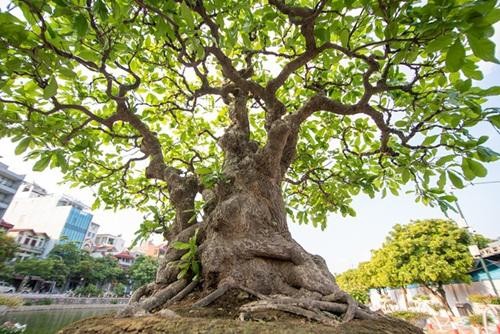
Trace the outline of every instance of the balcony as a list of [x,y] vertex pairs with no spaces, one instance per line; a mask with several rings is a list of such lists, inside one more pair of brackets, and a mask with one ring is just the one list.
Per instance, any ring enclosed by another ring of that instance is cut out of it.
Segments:
[[0,183],[0,192],[2,192],[10,194],[15,194],[17,190],[6,185]]

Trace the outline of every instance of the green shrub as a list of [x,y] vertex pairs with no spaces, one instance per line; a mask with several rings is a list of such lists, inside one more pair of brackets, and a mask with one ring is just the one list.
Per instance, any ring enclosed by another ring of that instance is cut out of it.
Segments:
[[25,325],[23,326],[9,322],[7,322],[3,324],[0,324],[0,334],[20,334],[24,332],[26,327]]
[[[473,326],[479,327],[483,326],[483,315],[481,314],[473,314],[475,315],[470,315],[468,318],[469,323]],[[487,315],[487,323],[493,323],[493,318],[489,315]]]
[[430,300],[430,296],[423,294],[418,294],[413,297],[414,300],[423,301],[428,301]]
[[0,295],[0,305],[2,305],[15,308],[16,307],[23,305],[23,302],[21,298],[3,295]]
[[500,298],[494,296],[488,295],[471,294],[468,298],[469,298],[469,301],[476,303],[491,304],[500,305]]
[[49,298],[43,298],[39,300],[35,303],[38,305],[49,305],[53,304],[53,300]]
[[125,292],[126,288],[124,284],[120,283],[117,283],[113,288],[113,292],[116,296],[121,297],[125,294]]
[[404,311],[398,311],[396,312],[390,313],[391,316],[404,320],[411,323],[414,323],[419,320],[423,320],[432,317],[428,314],[420,312]]
[[92,297],[96,297],[102,295],[102,290],[98,288],[94,285],[92,284],[90,284],[84,287],[80,287],[78,288],[74,291],[75,295],[80,295],[84,297],[88,296]]
[[118,301],[116,300],[111,300],[110,303],[113,304],[118,304]]

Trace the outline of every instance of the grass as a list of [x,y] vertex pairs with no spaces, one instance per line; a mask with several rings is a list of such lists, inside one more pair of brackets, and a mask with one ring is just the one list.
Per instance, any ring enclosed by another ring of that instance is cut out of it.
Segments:
[[21,298],[3,295],[0,295],[0,305],[8,306],[9,307],[13,308],[18,307],[23,305],[23,301]]

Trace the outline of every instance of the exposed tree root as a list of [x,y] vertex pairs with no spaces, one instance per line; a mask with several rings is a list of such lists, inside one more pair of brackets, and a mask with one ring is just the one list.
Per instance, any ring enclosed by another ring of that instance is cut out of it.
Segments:
[[208,295],[194,303],[192,307],[205,307],[211,304],[226,294],[231,289],[238,289],[248,293],[260,299],[240,306],[242,314],[240,318],[246,319],[250,313],[259,312],[267,310],[274,310],[281,311],[305,317],[327,325],[333,325],[339,322],[338,315],[343,315],[343,321],[346,322],[355,318],[363,320],[375,319],[378,316],[366,309],[362,309],[349,295],[342,291],[337,293],[325,296],[319,300],[308,298],[296,298],[280,295],[267,296],[248,288],[241,286],[233,286],[230,284],[224,284]]
[[229,284],[224,284],[208,295],[194,303],[192,307],[206,307],[225,294],[231,287]]
[[278,300],[260,300],[258,301],[252,302],[244,305],[240,307],[240,311],[242,311],[244,315],[240,318],[246,319],[245,314],[264,311],[275,310],[281,311],[297,315],[302,316],[308,319],[313,320],[326,325],[333,326],[339,322],[333,318],[328,316],[324,314],[319,310],[309,310],[305,308],[285,303],[282,303]]
[[351,320],[355,318],[356,311],[358,308],[358,303],[348,294],[341,290],[338,291],[334,293],[323,297],[322,300],[328,302],[341,302],[347,304],[347,308],[344,314],[343,320],[346,322]]
[[183,299],[197,287],[200,281],[198,280],[193,280],[183,289],[176,295],[169,300],[164,304],[165,307],[169,306]]

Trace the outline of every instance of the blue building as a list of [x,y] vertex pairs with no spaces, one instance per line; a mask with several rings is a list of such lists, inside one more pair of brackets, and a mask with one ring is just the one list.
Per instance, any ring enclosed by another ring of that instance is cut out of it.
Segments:
[[[489,244],[487,248],[481,250],[481,255],[486,265],[486,267],[490,275],[493,280],[500,280],[500,242],[498,240],[494,242]],[[488,280],[487,274],[484,269],[479,260],[475,260],[474,268],[470,272],[473,281],[476,282]]]
[[47,233],[54,242],[60,241],[65,242],[75,242],[81,246],[86,236],[92,221],[93,217],[89,207],[79,201],[64,195],[47,194],[42,192],[33,192],[30,184],[26,184],[21,190],[11,204],[5,215],[5,219],[15,226],[15,228],[28,228]]

